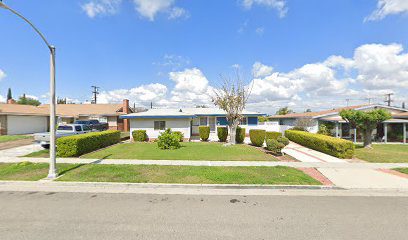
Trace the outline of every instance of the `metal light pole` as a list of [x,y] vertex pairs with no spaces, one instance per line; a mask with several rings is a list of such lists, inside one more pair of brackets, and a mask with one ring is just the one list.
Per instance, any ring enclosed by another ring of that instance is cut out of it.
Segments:
[[39,35],[44,42],[50,50],[50,160],[48,178],[52,179],[58,176],[56,165],[56,115],[55,92],[55,47],[49,43],[41,32],[27,19],[16,11],[12,9],[6,5],[0,0],[0,7],[10,11],[11,12],[16,15],[30,25]]

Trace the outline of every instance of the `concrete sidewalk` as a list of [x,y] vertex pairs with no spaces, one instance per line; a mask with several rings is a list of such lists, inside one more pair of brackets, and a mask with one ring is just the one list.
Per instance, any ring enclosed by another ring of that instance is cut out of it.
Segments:
[[346,162],[345,160],[320,152],[311,149],[300,145],[293,142],[289,142],[291,143],[283,149],[283,152],[295,158],[299,161],[304,162],[320,162],[337,163],[341,163]]

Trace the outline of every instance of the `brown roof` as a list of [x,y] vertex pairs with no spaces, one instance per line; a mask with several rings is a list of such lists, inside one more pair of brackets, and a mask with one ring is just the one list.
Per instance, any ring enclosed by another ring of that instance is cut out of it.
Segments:
[[399,113],[394,115],[395,117],[399,117],[408,118],[408,112],[403,112],[405,113]]
[[42,109],[44,108],[29,105],[11,104],[0,104],[0,115],[29,115],[48,116],[49,114],[47,110],[48,109]]
[[367,106],[371,106],[367,104],[364,105],[358,105],[346,107],[344,107],[328,110],[321,111],[315,112],[294,113],[292,113],[284,115],[279,115],[269,116],[270,119],[290,118],[312,118],[317,116],[340,112],[342,110],[354,109]]
[[[91,115],[108,116],[117,116],[125,114],[123,111],[123,104],[57,104],[57,115],[62,116],[70,117],[87,116]],[[48,104],[42,105],[38,108],[46,109],[48,112],[49,106]]]

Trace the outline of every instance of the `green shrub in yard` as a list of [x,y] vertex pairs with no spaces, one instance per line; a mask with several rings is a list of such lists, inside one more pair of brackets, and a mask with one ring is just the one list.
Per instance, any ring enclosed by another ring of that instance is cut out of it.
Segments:
[[277,155],[282,153],[281,150],[286,146],[283,143],[279,142],[275,139],[267,139],[266,142],[267,147],[266,148],[274,154]]
[[260,147],[262,146],[265,140],[265,130],[250,129],[252,130],[249,131],[250,138],[252,145]]
[[285,145],[285,146],[289,145],[289,139],[285,137],[278,137],[276,140],[281,143]]
[[244,142],[246,130],[245,128],[242,128],[238,126],[236,130],[236,135],[235,140],[236,138],[236,143],[241,144]]
[[315,134],[307,132],[290,130],[285,131],[285,136],[290,140],[299,144],[324,153],[340,158],[352,158],[354,154],[354,144],[350,141],[333,137],[328,136],[319,134]]
[[226,127],[217,127],[217,134],[220,142],[225,142],[227,141],[228,133],[228,128]]
[[266,140],[270,139],[274,139],[276,140],[277,138],[282,136],[282,133],[281,132],[277,132],[269,131],[271,132],[266,132],[265,134],[265,138]]
[[133,139],[134,141],[139,142],[144,142],[148,140],[148,137],[146,133],[146,130],[134,130],[132,133]]
[[100,132],[94,132],[78,135],[64,137],[57,139],[57,155],[60,157],[75,157],[109,146],[121,142],[120,131],[112,130]]
[[184,138],[184,134],[183,133],[179,131],[175,131],[174,134],[178,136],[179,140],[179,142],[183,142]]
[[157,143],[159,148],[164,150],[169,149],[177,149],[181,147],[180,142],[180,136],[171,131],[171,129],[169,128],[159,135]]
[[209,139],[210,131],[210,127],[208,126],[199,126],[199,135],[201,140],[203,141],[207,141]]

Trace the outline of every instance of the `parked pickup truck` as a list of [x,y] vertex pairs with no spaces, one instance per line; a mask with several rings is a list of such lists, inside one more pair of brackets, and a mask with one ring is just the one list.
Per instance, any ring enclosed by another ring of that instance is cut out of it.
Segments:
[[[79,124],[68,124],[66,125],[61,125],[57,127],[56,134],[56,138],[57,138],[74,135],[88,133],[86,132],[91,132],[91,130],[87,125]],[[51,133],[48,132],[44,133],[38,133],[34,134],[34,140],[38,143],[40,143],[42,147],[47,149],[49,148],[50,140],[50,134]]]
[[73,123],[75,124],[81,124],[86,125],[92,129],[92,130],[97,131],[104,131],[108,129],[108,123],[101,123],[97,120],[78,120]]

